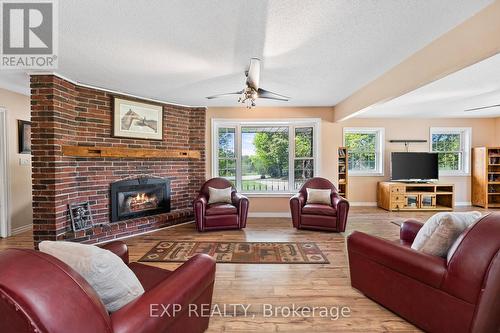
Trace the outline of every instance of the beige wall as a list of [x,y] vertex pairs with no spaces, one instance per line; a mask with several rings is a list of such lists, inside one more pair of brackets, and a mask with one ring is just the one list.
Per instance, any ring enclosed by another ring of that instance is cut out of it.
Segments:
[[[30,120],[30,97],[2,89],[0,89],[0,107],[7,109],[7,113],[8,160],[10,189],[10,206],[11,228],[12,231],[32,223],[32,200],[31,177],[31,162],[30,155],[22,154],[18,154],[18,139],[17,120]],[[27,165],[20,166],[20,159],[27,160]]]
[[499,146],[500,144],[500,118],[496,118],[495,121],[495,145]]
[[[389,178],[389,157],[391,151],[404,151],[404,144],[392,144],[386,141],[393,139],[424,139],[429,140],[429,130],[430,126],[441,127],[451,126],[458,127],[472,127],[472,146],[495,145],[495,132],[500,123],[486,119],[352,119],[338,123],[333,122],[333,113],[331,108],[258,108],[250,110],[243,108],[209,108],[207,112],[207,178],[211,177],[211,122],[212,118],[237,119],[276,119],[305,117],[322,119],[321,132],[321,176],[336,182],[336,172],[337,168],[336,159],[336,148],[342,144],[342,127],[385,127],[385,177],[350,177],[349,201],[359,203],[372,203],[376,201],[376,183]],[[288,197],[251,197],[251,212],[288,212]],[[456,186],[456,202],[470,202],[470,177],[442,177],[441,182],[453,182]],[[429,143],[410,145],[411,151],[428,151]]]

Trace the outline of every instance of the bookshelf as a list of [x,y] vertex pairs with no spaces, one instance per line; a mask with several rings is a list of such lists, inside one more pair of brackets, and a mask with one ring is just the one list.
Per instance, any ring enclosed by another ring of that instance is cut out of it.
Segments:
[[338,187],[339,195],[347,199],[348,193],[348,153],[346,147],[339,147],[338,150]]
[[472,164],[471,187],[472,204],[475,206],[479,206],[487,209],[490,208],[500,208],[500,147],[477,147],[472,149]]

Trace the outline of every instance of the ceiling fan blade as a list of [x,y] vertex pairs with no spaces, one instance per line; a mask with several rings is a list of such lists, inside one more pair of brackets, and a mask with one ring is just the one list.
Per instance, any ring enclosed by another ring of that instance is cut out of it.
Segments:
[[476,111],[484,109],[499,107],[500,107],[500,104],[496,104],[494,105],[486,106],[482,107],[472,108],[464,110],[464,112]]
[[260,88],[258,90],[258,97],[260,98],[267,99],[271,99],[285,101],[287,101],[291,98],[289,97],[271,92]]
[[256,58],[251,58],[249,68],[247,72],[247,78],[246,82],[247,86],[254,89],[254,90],[258,90],[259,88],[260,76],[260,59]]
[[223,97],[236,95],[240,95],[244,92],[243,91],[239,91],[237,92],[227,93],[215,95],[206,97],[208,99],[213,99]]

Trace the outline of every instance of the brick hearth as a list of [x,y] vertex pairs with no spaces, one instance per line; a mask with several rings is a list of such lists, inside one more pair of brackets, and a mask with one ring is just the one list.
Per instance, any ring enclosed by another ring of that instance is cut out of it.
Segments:
[[[112,96],[126,97],[95,89],[79,86],[53,75],[31,76],[32,161],[33,181],[33,229],[35,245],[44,240],[70,240],[92,243],[130,235],[192,220],[191,202],[204,180],[205,172],[205,108],[189,108],[163,104],[164,116],[164,141],[154,141],[116,138],[112,138]],[[151,175],[171,178],[172,208],[170,213],[118,222],[110,224],[110,183],[122,179],[141,175]],[[158,158],[141,159],[109,158],[87,158],[62,156],[61,145],[167,149],[181,149],[200,150],[201,159],[180,159]],[[95,224],[101,225],[86,231],[72,232],[67,204],[90,201]]]

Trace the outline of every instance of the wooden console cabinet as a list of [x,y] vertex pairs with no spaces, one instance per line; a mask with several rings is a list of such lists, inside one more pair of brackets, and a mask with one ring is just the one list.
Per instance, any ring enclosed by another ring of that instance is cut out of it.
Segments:
[[391,182],[379,182],[377,189],[377,203],[378,207],[391,211],[452,211],[454,207],[454,184],[430,183],[413,183]]

